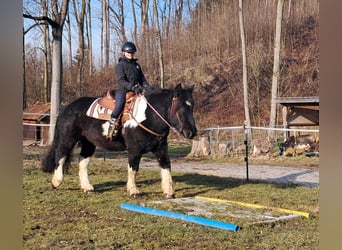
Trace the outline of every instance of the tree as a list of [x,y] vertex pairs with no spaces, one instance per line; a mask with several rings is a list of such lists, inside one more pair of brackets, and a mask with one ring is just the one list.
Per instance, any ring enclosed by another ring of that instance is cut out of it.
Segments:
[[93,71],[93,54],[92,37],[92,23],[91,18],[92,20],[91,7],[90,0],[87,0],[87,11],[88,13],[86,21],[87,21],[87,27],[86,25],[87,30],[87,34],[88,50],[88,59],[89,71],[89,75],[92,75]]
[[[246,47],[245,34],[244,30],[243,11],[243,5],[242,0],[239,0],[239,22],[240,26],[241,46],[242,51],[243,71],[243,84],[244,100],[244,104],[245,116],[246,124],[249,128],[251,126],[249,111],[248,96],[248,91],[247,72],[247,64]],[[249,129],[249,136],[251,136],[251,130]]]
[[51,91],[51,99],[50,118],[50,122],[49,137],[48,144],[52,144],[53,138],[55,125],[59,111],[61,100],[61,89],[63,75],[62,66],[62,39],[63,29],[69,5],[69,0],[62,0],[61,6],[59,7],[58,0],[51,0],[52,18],[45,16],[34,16],[27,14],[23,14],[24,18],[32,19],[41,24],[48,25],[52,26],[52,35],[53,39],[52,46],[52,68]]
[[110,39],[109,28],[109,5],[108,0],[102,0],[102,21],[101,40],[101,61],[102,67],[104,66],[107,68],[109,65],[109,43]]
[[[48,102],[50,98],[50,77],[51,53],[50,44],[49,27],[48,25],[44,25],[43,30],[44,28],[44,50],[43,48],[44,56],[44,102]],[[43,15],[46,16],[48,15],[48,11],[47,2],[46,0],[42,0],[41,5],[43,9]]]
[[[140,13],[141,18],[142,34],[141,44],[142,50],[141,50],[143,58],[150,58],[148,53],[152,50],[150,48],[151,42],[150,44],[148,33],[149,27],[148,16],[148,12],[149,0],[140,0],[140,7],[141,15]],[[149,65],[149,61],[147,61],[148,68],[150,68]]]
[[181,27],[182,23],[183,11],[184,4],[183,0],[179,0],[174,2],[175,4],[175,21],[176,31],[177,33],[180,32]]
[[135,0],[131,0],[132,13],[133,19],[133,40],[136,44],[137,40],[137,36],[138,38],[137,31],[137,21],[135,7]]
[[[269,127],[274,128],[276,123],[276,104],[275,100],[277,96],[278,89],[278,85],[280,74],[279,57],[280,59],[280,50],[281,30],[282,16],[283,12],[284,0],[278,0],[277,8],[276,27],[275,37],[274,48],[274,58],[273,71],[272,80],[271,101],[271,105],[270,122]],[[272,139],[274,139],[275,135],[275,131],[271,131],[268,136]]]
[[127,41],[125,26],[124,9],[124,5],[123,0],[117,0],[117,8],[114,9],[114,7],[109,6],[109,8],[113,14],[114,16],[114,29],[118,35],[119,38],[121,43],[123,43]]
[[155,19],[156,34],[158,53],[159,64],[160,74],[160,87],[163,88],[165,87],[164,74],[164,65],[162,48],[162,44],[161,39],[162,41],[161,35],[159,23],[159,18],[157,5],[156,0],[153,0],[153,8]]
[[77,0],[73,0],[74,9],[78,30],[78,47],[77,68],[77,72],[78,70],[77,79],[77,83],[79,87],[79,91],[80,95],[83,95],[82,84],[84,76],[84,57],[85,59],[84,52],[85,47],[84,36],[84,27],[86,8],[86,0],[82,0],[81,3],[81,10],[79,10],[79,7],[76,1]]

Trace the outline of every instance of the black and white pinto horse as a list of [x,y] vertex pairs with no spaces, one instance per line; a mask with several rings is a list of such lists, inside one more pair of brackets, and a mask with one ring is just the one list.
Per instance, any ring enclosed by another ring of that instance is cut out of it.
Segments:
[[79,166],[79,176],[81,189],[85,192],[89,192],[95,190],[88,179],[88,167],[91,157],[94,153],[96,147],[111,151],[128,151],[128,173],[127,190],[132,197],[140,196],[140,192],[136,185],[136,176],[142,155],[149,152],[153,153],[157,159],[161,168],[161,185],[165,198],[174,198],[174,192],[172,183],[170,159],[168,153],[168,145],[167,138],[171,128],[185,137],[191,139],[196,135],[196,127],[193,115],[193,109],[194,103],[192,95],[193,87],[183,88],[180,83],[173,89],[154,89],[140,96],[143,101],[139,101],[139,109],[136,115],[133,119],[126,122],[123,127],[112,140],[106,138],[109,122],[93,118],[86,115],[87,110],[97,97],[81,97],[69,104],[62,110],[57,118],[54,135],[54,139],[50,148],[42,162],[42,171],[52,173],[52,187],[57,188],[63,182],[63,168],[67,162],[76,143],[80,143],[81,147]]

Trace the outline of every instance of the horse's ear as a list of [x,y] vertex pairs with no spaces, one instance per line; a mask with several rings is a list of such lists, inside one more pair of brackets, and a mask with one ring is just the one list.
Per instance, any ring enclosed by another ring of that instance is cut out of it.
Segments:
[[191,93],[193,93],[194,87],[195,85],[194,84],[190,86],[189,89]]
[[176,87],[175,86],[174,97],[179,97],[182,91],[182,88],[181,83],[178,83]]

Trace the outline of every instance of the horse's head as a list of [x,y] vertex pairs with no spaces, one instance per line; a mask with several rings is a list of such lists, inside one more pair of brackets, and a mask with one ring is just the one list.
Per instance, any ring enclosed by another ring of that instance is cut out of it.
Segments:
[[196,136],[197,130],[194,119],[193,114],[194,101],[192,95],[193,91],[193,87],[187,88],[182,88],[181,84],[178,84],[175,88],[170,113],[170,117],[172,125],[177,129],[178,129],[183,136],[190,139]]

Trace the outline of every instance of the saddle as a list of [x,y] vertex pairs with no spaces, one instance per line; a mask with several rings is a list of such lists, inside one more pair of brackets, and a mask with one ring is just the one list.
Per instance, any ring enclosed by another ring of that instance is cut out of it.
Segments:
[[[97,99],[92,103],[88,109],[87,113],[87,116],[97,119],[104,120],[110,120],[111,114],[113,111],[115,107],[115,90],[108,90],[105,96],[101,97]],[[123,110],[119,116],[117,120],[117,122],[116,126],[121,123],[124,124],[124,122],[131,118],[128,114],[132,107],[137,97],[132,91],[130,91],[126,93],[126,101]]]

